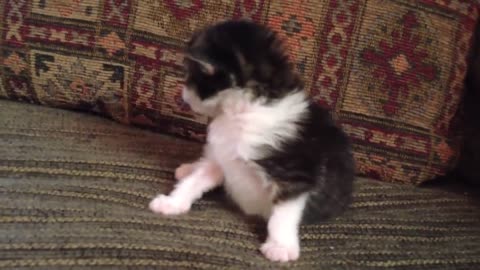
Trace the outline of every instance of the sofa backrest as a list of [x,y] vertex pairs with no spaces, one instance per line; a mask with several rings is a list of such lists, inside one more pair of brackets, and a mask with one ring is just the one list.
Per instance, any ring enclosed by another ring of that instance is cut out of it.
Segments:
[[459,140],[450,136],[451,122],[463,94],[463,84],[467,67],[467,57],[474,28],[478,18],[478,1],[454,0],[368,0],[284,0],[226,1],[120,0],[116,1],[76,0],[52,1],[26,0],[6,0],[0,2],[1,97],[63,108],[95,112],[123,123],[136,125],[200,141],[204,138],[207,119],[192,112],[181,100],[182,76],[182,50],[185,42],[195,29],[221,20],[245,18],[267,25],[284,37],[296,67],[305,80],[306,90],[318,105],[329,107],[354,143],[358,173],[384,180],[417,184],[449,171],[458,159]]

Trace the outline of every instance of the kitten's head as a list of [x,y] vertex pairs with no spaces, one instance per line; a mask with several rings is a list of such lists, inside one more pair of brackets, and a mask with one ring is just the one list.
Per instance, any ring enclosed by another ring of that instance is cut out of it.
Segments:
[[220,97],[226,90],[233,91],[251,91],[254,97],[263,97],[269,99],[277,99],[302,87],[302,83],[298,76],[293,70],[292,65],[289,61],[282,41],[269,28],[247,21],[226,21],[205,28],[193,34],[187,45],[184,62],[186,74],[185,88],[183,92],[183,98],[196,112],[212,116],[216,115],[216,109],[221,101]]

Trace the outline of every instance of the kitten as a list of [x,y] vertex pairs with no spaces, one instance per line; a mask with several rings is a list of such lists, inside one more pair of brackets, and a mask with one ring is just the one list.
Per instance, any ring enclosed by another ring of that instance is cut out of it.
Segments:
[[268,221],[268,237],[259,250],[270,260],[286,262],[298,259],[300,252],[298,231],[301,223],[320,221],[342,212],[350,203],[354,173],[354,164],[349,139],[335,124],[328,111],[313,104],[302,89],[302,82],[290,63],[282,42],[269,28],[246,21],[227,21],[206,28],[194,34],[187,45],[185,59],[186,85],[183,91],[183,98],[195,112],[209,116],[212,120],[208,127],[207,141],[203,155],[197,162],[180,166],[176,171],[178,183],[169,195],[159,195],[149,203],[152,211],[166,215],[174,215],[187,212],[194,201],[200,198],[204,192],[222,185],[233,200],[246,214],[262,216]]

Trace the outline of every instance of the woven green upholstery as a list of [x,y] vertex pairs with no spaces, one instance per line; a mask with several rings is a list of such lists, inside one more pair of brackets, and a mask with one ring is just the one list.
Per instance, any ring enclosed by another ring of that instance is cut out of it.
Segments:
[[[148,201],[158,192],[167,192],[173,184],[172,170],[180,163],[196,157],[201,149],[201,145],[116,124],[108,120],[81,114],[0,100],[0,269],[249,269],[280,269],[279,264],[270,263],[257,251],[265,236],[265,225],[255,220],[245,217],[227,203],[222,192],[214,192],[194,205],[191,213],[175,218],[165,218],[151,213],[147,208]],[[480,269],[480,205],[468,196],[360,179],[356,185],[355,201],[349,211],[340,218],[322,224],[301,227],[302,255],[298,261],[285,265],[290,269]]]

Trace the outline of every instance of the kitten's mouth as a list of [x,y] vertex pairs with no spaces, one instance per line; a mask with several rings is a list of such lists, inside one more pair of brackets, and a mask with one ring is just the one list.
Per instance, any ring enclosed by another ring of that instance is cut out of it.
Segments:
[[182,99],[181,104],[182,105],[180,105],[183,110],[188,111],[194,111],[190,105]]
[[216,117],[221,111],[220,107],[221,103],[221,99],[215,97],[203,100],[198,96],[194,90],[187,88],[189,87],[185,87],[182,91],[182,99],[184,103],[188,104],[191,110],[197,114],[204,116],[211,117]]
[[199,114],[203,114],[203,113],[202,109],[198,106],[197,106],[194,104],[192,104],[187,101],[183,100],[183,105],[184,103],[186,107],[187,105],[189,109],[195,113]]

